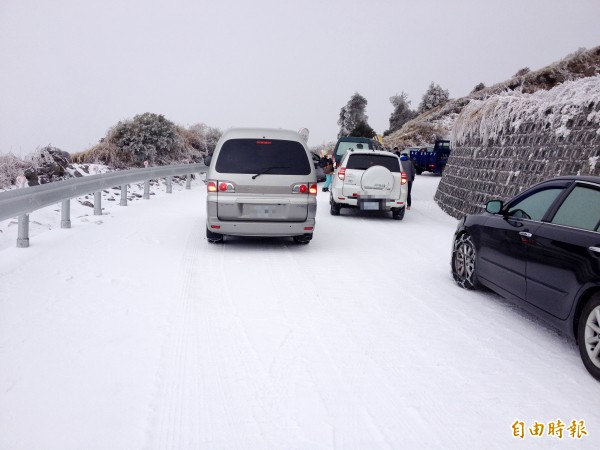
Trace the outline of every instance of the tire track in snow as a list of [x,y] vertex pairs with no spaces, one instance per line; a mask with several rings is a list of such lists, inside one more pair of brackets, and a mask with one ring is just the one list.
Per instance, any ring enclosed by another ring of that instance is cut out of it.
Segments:
[[190,344],[196,338],[193,327],[189,327],[189,317],[192,312],[191,298],[187,295],[197,270],[197,262],[200,256],[201,237],[198,225],[193,227],[186,243],[186,247],[179,267],[183,274],[181,287],[174,303],[174,309],[168,321],[168,327],[165,335],[157,379],[156,394],[149,424],[147,448],[173,449],[178,448],[184,448],[184,441],[191,439],[183,428],[186,413],[186,396],[193,394],[185,389],[195,390],[195,385],[188,382],[190,365],[196,365],[195,358],[190,358]]
[[[149,424],[147,449],[205,448],[294,448],[292,444],[304,441],[297,433],[298,428],[280,409],[273,388],[246,335],[237,313],[229,297],[227,285],[232,282],[227,271],[229,250],[227,245],[209,245],[201,235],[203,224],[198,224],[189,236],[182,262],[182,284],[169,325],[162,354],[153,408]],[[201,267],[201,261],[208,261],[209,267]]]

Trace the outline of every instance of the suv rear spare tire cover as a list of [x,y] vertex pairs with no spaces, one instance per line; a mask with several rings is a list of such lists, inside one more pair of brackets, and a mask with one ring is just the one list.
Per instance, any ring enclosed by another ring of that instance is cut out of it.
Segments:
[[393,175],[386,167],[380,166],[373,166],[364,171],[361,180],[361,188],[364,190],[381,190],[383,191],[392,189],[394,182]]

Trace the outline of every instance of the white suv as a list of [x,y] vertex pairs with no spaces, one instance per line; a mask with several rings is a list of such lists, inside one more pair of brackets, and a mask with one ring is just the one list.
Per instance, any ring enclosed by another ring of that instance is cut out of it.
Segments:
[[389,152],[377,150],[350,150],[343,157],[334,175],[330,191],[331,215],[339,215],[342,207],[350,207],[368,211],[391,211],[393,219],[402,220],[404,216],[408,189],[407,177],[401,166],[401,162],[395,154]]

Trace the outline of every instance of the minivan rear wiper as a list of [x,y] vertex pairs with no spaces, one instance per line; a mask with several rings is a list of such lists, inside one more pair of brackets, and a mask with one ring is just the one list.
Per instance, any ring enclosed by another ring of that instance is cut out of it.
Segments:
[[253,176],[252,175],[252,179],[256,179],[259,176],[266,173],[271,170],[276,169],[285,169],[290,168],[287,166],[272,166],[261,170],[260,172]]

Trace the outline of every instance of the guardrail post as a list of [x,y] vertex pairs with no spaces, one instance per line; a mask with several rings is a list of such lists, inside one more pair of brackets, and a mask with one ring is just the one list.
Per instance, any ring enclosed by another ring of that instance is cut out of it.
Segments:
[[121,191],[120,206],[127,206],[127,195],[128,185],[122,185],[121,187]]
[[94,215],[102,215],[101,198],[101,193],[101,191],[94,192]]
[[70,213],[70,199],[67,199],[62,201],[61,212],[61,228],[71,228]]
[[185,189],[191,189],[191,180],[192,174],[187,174],[186,177],[186,182]]
[[150,199],[150,180],[145,180],[144,188],[143,199]]
[[18,217],[18,231],[17,248],[25,248],[29,247],[29,214],[25,214]]
[[173,177],[170,176],[166,177],[166,193],[172,193],[172,178]]

